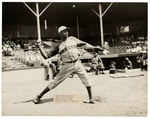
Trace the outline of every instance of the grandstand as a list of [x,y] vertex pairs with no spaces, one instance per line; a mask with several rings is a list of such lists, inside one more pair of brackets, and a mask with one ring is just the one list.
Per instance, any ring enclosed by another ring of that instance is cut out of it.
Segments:
[[114,47],[110,47],[110,54],[119,54],[126,53],[127,46],[112,46]]
[[[109,53],[100,52],[101,58],[105,61],[103,61],[107,68],[109,63],[108,59],[111,60],[115,60],[119,63],[118,58],[120,59],[127,56],[131,57],[132,56],[135,58],[140,52],[139,50],[133,50],[132,46],[132,42],[136,42],[140,39],[141,42],[147,41],[147,4],[145,3],[135,4],[137,3],[113,3],[109,10],[107,11],[107,15],[103,17],[104,39],[110,45],[108,49]],[[46,24],[41,23],[41,38],[44,42],[44,46],[46,50],[51,47],[52,43],[59,40],[59,37],[57,33],[57,29],[60,25],[64,24],[71,27],[71,34],[86,42],[87,42],[95,46],[102,46],[101,42],[102,40],[100,34],[99,24],[99,20],[97,16],[92,10],[98,11],[98,3],[76,3],[75,8],[73,7],[73,3],[52,3],[51,7],[46,12],[41,18],[41,22],[46,20],[48,23],[46,27]],[[5,50],[3,53],[3,58],[13,57],[9,60],[14,62],[13,58],[20,62],[24,64],[29,68],[38,67],[40,66],[41,58],[40,54],[37,52],[38,50],[35,45],[36,40],[38,39],[37,34],[35,17],[26,7],[23,3],[16,2],[16,3],[7,2],[3,2],[3,31],[2,42],[10,41],[21,47],[20,49],[12,48],[13,52],[12,56],[5,56]],[[80,58],[83,62],[86,62],[93,57],[92,52],[86,51],[81,50],[82,54]],[[127,42],[130,41],[131,44],[121,44],[118,39],[122,39]],[[109,3],[102,3],[103,11],[109,6]],[[45,8],[43,7],[48,3],[41,3],[41,8]],[[53,57],[53,62],[57,62],[57,57]],[[147,45],[146,48],[142,48],[142,51],[147,52]],[[33,6],[35,3],[28,3],[29,6]],[[3,64],[3,70],[8,69]],[[5,65],[7,62],[7,60],[3,60],[4,63]],[[133,12],[127,12],[131,10]],[[136,16],[134,15],[136,12]],[[115,39],[114,41],[111,39]]]

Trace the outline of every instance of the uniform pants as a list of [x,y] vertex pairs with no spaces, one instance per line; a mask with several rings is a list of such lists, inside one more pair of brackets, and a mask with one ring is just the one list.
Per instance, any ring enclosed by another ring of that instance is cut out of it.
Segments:
[[87,87],[91,86],[91,82],[90,82],[86,71],[85,70],[83,65],[82,65],[80,60],[77,61],[73,63],[64,63],[62,64],[62,68],[61,68],[59,73],[56,75],[56,79],[48,85],[49,89],[53,89],[54,88],[66,79],[69,75],[73,73],[77,74],[80,79],[85,86]]

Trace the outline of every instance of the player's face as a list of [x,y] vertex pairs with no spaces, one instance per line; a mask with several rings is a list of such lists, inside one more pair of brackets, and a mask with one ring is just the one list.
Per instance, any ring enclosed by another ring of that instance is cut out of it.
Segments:
[[65,30],[60,33],[60,37],[64,40],[69,36],[69,34],[68,30]]

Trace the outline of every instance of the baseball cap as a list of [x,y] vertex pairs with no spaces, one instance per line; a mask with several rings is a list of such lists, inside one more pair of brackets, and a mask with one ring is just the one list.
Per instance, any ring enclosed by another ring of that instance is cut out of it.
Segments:
[[58,33],[59,33],[65,30],[67,30],[71,29],[65,26],[60,26],[58,29]]

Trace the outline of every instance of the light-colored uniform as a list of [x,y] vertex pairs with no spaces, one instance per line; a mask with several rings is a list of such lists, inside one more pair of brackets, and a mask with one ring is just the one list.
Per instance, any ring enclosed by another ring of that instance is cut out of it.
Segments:
[[86,87],[91,86],[88,76],[85,70],[83,65],[82,65],[80,60],[79,59],[80,53],[77,47],[77,44],[81,42],[83,41],[81,41],[76,38],[72,36],[71,36],[69,37],[64,41],[62,41],[59,45],[59,47],[55,47],[53,53],[51,52],[53,51],[50,51],[49,56],[52,56],[58,53],[59,53],[62,61],[62,66],[59,73],[57,75],[54,81],[49,84],[48,87],[51,89],[55,88],[55,87],[67,78],[70,74],[75,73],[78,75],[82,82]]
[[93,68],[95,69],[99,68],[97,69],[104,69],[104,66],[102,61],[100,57],[96,56],[97,57],[94,57],[91,61],[93,65]]

